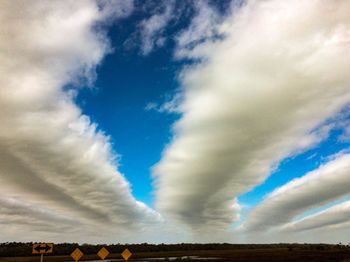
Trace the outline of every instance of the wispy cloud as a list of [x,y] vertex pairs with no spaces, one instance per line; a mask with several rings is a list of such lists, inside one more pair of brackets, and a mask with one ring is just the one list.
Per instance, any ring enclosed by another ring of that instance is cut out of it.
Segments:
[[146,105],[145,108],[146,111],[152,111],[152,110],[156,111],[160,113],[181,113],[181,109],[180,109],[182,98],[183,100],[182,94],[178,92],[179,93],[175,93],[172,97],[169,97],[164,103],[160,104],[154,103],[156,102],[151,102]]
[[[94,79],[96,67],[110,50],[110,45],[105,32],[101,26],[114,20],[129,15],[133,8],[132,1],[69,1],[1,1],[0,6],[1,63],[0,116],[1,127],[0,134],[0,189],[2,193],[0,223],[11,223],[11,226],[20,226],[24,219],[34,221],[21,231],[14,231],[9,235],[14,238],[32,231],[46,231],[45,236],[50,237],[50,224],[56,223],[60,218],[60,226],[73,226],[78,222],[89,226],[90,230],[95,231],[110,225],[109,233],[118,231],[127,224],[131,227],[137,227],[158,220],[159,214],[135,200],[131,193],[129,184],[119,171],[117,159],[111,148],[108,137],[84,116],[76,105],[70,92],[64,91],[67,85],[77,86],[87,79],[90,84]],[[57,227],[53,227],[51,231],[57,231]],[[94,233],[90,239],[100,233]]]
[[[185,68],[182,73],[181,79],[184,91],[184,100],[181,106],[183,117],[174,125],[174,140],[164,151],[162,159],[154,169],[157,206],[165,215],[188,225],[197,232],[211,228],[225,228],[238,218],[240,208],[235,198],[265,180],[271,173],[282,159],[299,153],[315,145],[327,137],[330,128],[325,123],[350,102],[350,93],[348,68],[350,67],[350,20],[348,14],[350,3],[346,1],[325,2],[320,0],[310,1],[271,1],[250,1],[227,17],[223,22],[215,26],[224,39],[216,38],[197,42],[190,50],[186,47],[177,51],[189,58],[200,58],[200,62]],[[191,43],[191,33],[198,23],[194,23],[184,35],[183,43]],[[216,21],[216,15],[212,13],[213,20]],[[194,34],[195,41],[198,34]]]
[[211,5],[205,0],[201,1],[194,1],[194,8],[195,13],[189,26],[189,27],[183,30],[178,33],[175,39],[177,45],[175,55],[178,58],[182,58],[188,56],[192,56],[192,52],[194,47],[201,43],[209,40],[213,40],[220,36],[220,32],[219,28],[221,23],[225,18],[224,14],[222,14],[216,9],[214,5]]
[[163,46],[165,44],[166,38],[163,34],[170,21],[175,18],[175,14],[174,9],[175,5],[175,1],[171,0],[172,1],[166,1],[160,2],[163,6],[162,10],[154,14],[148,18],[141,21],[139,27],[141,38],[141,53],[144,55],[148,55],[156,47],[158,48]]

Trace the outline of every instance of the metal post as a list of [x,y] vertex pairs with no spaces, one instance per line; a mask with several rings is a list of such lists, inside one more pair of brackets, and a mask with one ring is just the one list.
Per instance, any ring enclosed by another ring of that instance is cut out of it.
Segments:
[[41,254],[41,258],[40,262],[43,262],[43,256],[45,255]]

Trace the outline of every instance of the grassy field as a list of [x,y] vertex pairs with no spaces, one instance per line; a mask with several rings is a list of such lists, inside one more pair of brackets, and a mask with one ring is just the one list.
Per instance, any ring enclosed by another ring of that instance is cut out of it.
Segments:
[[[164,258],[156,261],[167,261],[166,256],[175,259],[172,261],[180,261],[181,259],[185,261],[194,261],[198,259],[187,259],[186,256],[197,256],[205,258],[218,258],[210,261],[224,261],[247,262],[253,261],[270,262],[280,261],[287,262],[305,262],[309,261],[318,262],[350,262],[350,250],[341,249],[337,250],[334,249],[330,250],[290,250],[286,248],[273,248],[269,249],[234,250],[222,250],[208,251],[210,250],[194,251],[168,252],[160,252],[152,253],[150,252],[133,254],[132,258],[128,261],[147,261],[147,258]],[[36,262],[40,261],[40,256],[34,257],[16,257],[0,258],[0,262]],[[69,256],[46,256],[43,262],[54,262],[73,261]],[[97,255],[85,255],[81,261],[98,260]],[[119,259],[121,258],[120,254],[111,254],[107,259]],[[176,259],[173,257],[179,257]]]

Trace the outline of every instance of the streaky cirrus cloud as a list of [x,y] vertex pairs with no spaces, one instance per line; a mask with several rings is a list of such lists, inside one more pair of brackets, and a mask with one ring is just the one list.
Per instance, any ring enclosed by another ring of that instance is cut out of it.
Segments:
[[[332,126],[331,119],[341,111],[350,101],[350,77],[348,70],[350,63],[350,19],[347,11],[350,7],[350,2],[345,0],[329,1],[316,0],[310,1],[284,1],[270,0],[268,1],[249,1],[239,8],[233,9],[232,14],[214,28],[220,37],[210,37],[199,42],[193,48],[181,50],[182,44],[176,52],[190,59],[195,59],[195,63],[184,68],[180,77],[183,88],[184,100],[181,105],[182,117],[174,126],[174,138],[164,151],[162,159],[154,168],[157,208],[166,216],[181,222],[198,232],[205,231],[209,228],[225,228],[239,218],[239,205],[236,199],[240,194],[248,191],[266,179],[275,169],[280,161],[308,149],[327,137],[328,133]],[[192,34],[183,32],[186,40]]]
[[[295,179],[280,187],[271,193],[256,207],[252,210],[243,224],[242,228],[247,231],[254,231],[265,230],[274,227],[283,226],[297,216],[310,209],[318,207],[341,198],[349,194],[350,182],[349,178],[350,172],[350,154],[340,154],[334,159],[321,166],[317,169],[304,175],[303,177]],[[307,221],[311,221],[311,216]]]
[[[21,226],[24,217],[33,222],[21,231],[10,231],[6,237],[14,239],[33,231],[46,231],[43,236],[49,237],[51,233],[57,233],[57,227],[47,227],[62,217],[60,226],[71,228],[80,223],[96,234],[90,234],[91,239],[99,236],[98,230],[108,227],[109,235],[128,224],[129,229],[159,221],[159,214],[136,200],[132,196],[130,186],[118,169],[118,160],[116,154],[112,151],[109,139],[96,125],[89,120],[74,103],[74,95],[81,85],[91,84],[95,77],[95,69],[111,49],[106,33],[102,26],[115,20],[129,15],[133,8],[133,1],[69,1],[1,1],[0,6],[0,73],[0,123],[0,188],[2,195],[0,202],[1,213],[0,224],[9,223],[13,226]],[[70,240],[70,229],[54,240]]]

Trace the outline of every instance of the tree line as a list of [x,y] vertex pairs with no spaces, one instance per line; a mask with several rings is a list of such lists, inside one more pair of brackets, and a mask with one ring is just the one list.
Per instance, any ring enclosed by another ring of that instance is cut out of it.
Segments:
[[[333,244],[287,244],[282,243],[274,244],[233,244],[225,243],[217,244],[219,243],[201,244],[190,243],[170,244],[150,244],[146,243],[138,244],[110,244],[106,245],[100,244],[101,245],[85,244],[80,245],[77,243],[60,243],[54,245],[54,251],[53,255],[69,255],[75,248],[79,247],[84,254],[96,254],[102,247],[106,247],[111,253],[120,253],[127,247],[132,253],[147,252],[164,252],[177,251],[210,250],[260,249],[281,248],[286,248],[292,251],[296,249],[321,250],[338,249],[343,249],[350,248],[350,245],[344,245],[340,243],[335,245]],[[4,243],[0,243],[0,257],[28,256],[32,256],[32,242],[23,243],[21,242],[8,242]]]

